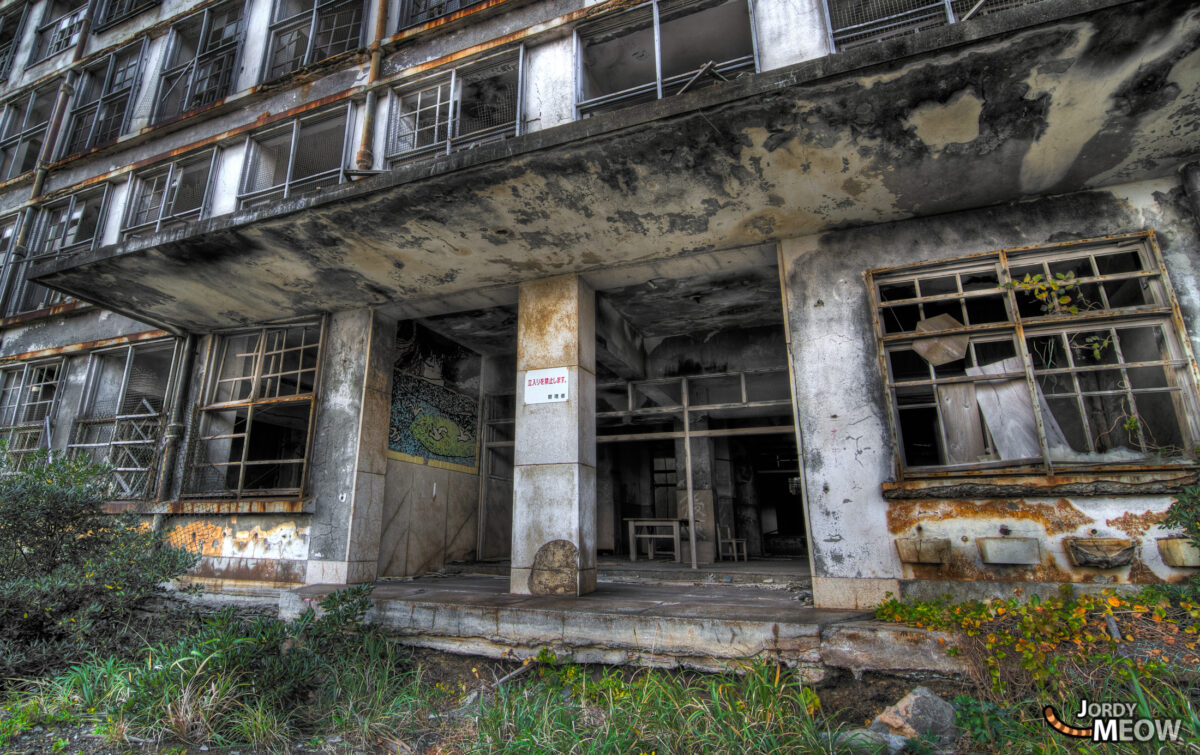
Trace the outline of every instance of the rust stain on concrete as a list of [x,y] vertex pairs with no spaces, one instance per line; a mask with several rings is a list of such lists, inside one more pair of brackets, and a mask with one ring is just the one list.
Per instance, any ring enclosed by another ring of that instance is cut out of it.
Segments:
[[1131,537],[1141,537],[1153,526],[1164,521],[1167,512],[1154,512],[1147,510],[1141,514],[1127,512],[1118,517],[1106,520],[1106,524],[1122,532]]
[[1051,504],[1035,504],[1020,500],[999,500],[973,501],[951,500],[906,500],[889,502],[888,525],[890,534],[899,534],[909,531],[922,522],[961,519],[1009,520],[1016,519],[1040,523],[1049,535],[1071,532],[1095,521],[1074,506],[1066,499],[1061,499]]

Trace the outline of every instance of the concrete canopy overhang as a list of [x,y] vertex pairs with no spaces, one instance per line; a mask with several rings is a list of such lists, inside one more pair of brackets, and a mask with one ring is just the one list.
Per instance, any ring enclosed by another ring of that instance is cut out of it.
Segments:
[[[1050,1],[826,58],[416,164],[318,194],[208,220],[139,244],[114,245],[40,264],[32,272],[39,283],[156,324],[195,332],[314,313],[446,298],[465,292],[509,287],[523,280],[771,242],[775,239],[1116,185],[1168,175],[1200,152],[1200,8],[1188,1],[1117,3],[1082,0]],[[1039,208],[1039,212],[1061,212],[1064,233],[1087,233],[1071,224],[1069,203]]]

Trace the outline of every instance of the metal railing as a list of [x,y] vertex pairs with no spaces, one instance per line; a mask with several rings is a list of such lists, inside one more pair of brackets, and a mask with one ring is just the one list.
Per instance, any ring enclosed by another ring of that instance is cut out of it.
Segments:
[[157,465],[157,450],[163,423],[163,415],[159,413],[126,415],[76,420],[68,448],[71,454],[87,455],[96,461],[106,461],[113,465],[113,480],[118,498],[122,500],[144,500],[154,494],[153,484]]
[[1041,1],[1039,0],[923,0],[823,0],[828,21],[828,31],[831,50],[840,51],[902,35],[918,33],[923,30],[961,22],[970,18]]

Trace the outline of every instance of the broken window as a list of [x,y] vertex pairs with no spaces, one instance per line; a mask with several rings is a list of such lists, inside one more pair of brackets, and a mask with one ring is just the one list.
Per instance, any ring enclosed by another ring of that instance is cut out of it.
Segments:
[[273,495],[300,495],[303,491],[310,446],[322,327],[321,323],[316,321],[228,334],[215,338],[207,389],[201,408],[187,486],[188,495],[215,497],[235,497]]
[[869,273],[894,431],[903,468],[911,471],[983,468],[1034,468],[1047,473],[1057,468],[1134,463],[1141,466],[1194,460],[1197,436],[1194,388],[1188,371],[1189,353],[1178,326],[1180,315],[1152,238],[1140,235],[1112,241],[1065,245],[1025,252],[1002,252],[956,261]]
[[474,5],[482,0],[401,0],[399,30],[415,26]]
[[38,31],[37,52],[33,61],[39,61],[62,52],[73,47],[78,43],[88,5],[87,0],[50,0],[46,5],[43,15],[43,19]]
[[114,140],[126,130],[133,105],[144,45],[144,41],[138,41],[102,58],[85,68],[76,88],[76,95],[72,108],[64,155],[70,155]]
[[34,169],[41,153],[48,124],[58,92],[58,81],[48,85],[29,90],[8,101],[4,107],[3,121],[0,127],[0,180],[7,180]]
[[80,411],[72,428],[68,451],[76,455],[85,455],[97,462],[112,464],[116,498],[124,500],[146,499],[154,495],[159,443],[165,418],[165,407],[175,350],[174,343],[167,340],[153,343],[132,345],[96,352],[91,355]]
[[211,181],[218,150],[210,149],[153,168],[137,175],[132,187],[122,234],[122,240],[142,238],[167,228],[177,227],[199,219],[205,214],[211,192]]
[[826,0],[831,45],[834,50],[844,50],[861,45],[880,41],[901,35],[918,33],[924,30],[965,21],[971,18],[1036,2],[1035,0]]
[[5,12],[0,13],[0,77],[6,77],[11,69],[14,57],[20,42],[20,35],[23,24],[25,11],[28,7],[28,3],[17,3]]
[[249,136],[242,188],[239,198],[239,207],[244,208],[265,204],[300,193],[338,184],[346,180],[345,167],[351,104],[347,104],[335,110],[296,119]]
[[129,18],[143,11],[160,4],[161,0],[100,0],[97,10],[95,26],[101,28],[113,25]]
[[0,442],[4,442],[12,469],[19,469],[28,454],[40,448],[48,448],[52,421],[59,393],[59,384],[63,370],[63,361],[58,359],[53,361],[21,364],[0,369]]
[[520,121],[519,110],[523,48],[486,58],[393,90],[388,159],[392,164],[424,155],[442,153],[519,134]]
[[173,27],[170,45],[160,80],[153,121],[158,123],[210,104],[228,95],[234,87],[240,45],[244,34],[244,0],[232,0],[194,15]]
[[27,280],[25,276],[32,262],[92,248],[100,236],[107,189],[102,185],[46,204],[38,211],[27,254],[24,259],[14,261],[12,275],[12,296],[8,310],[9,315],[43,309],[66,301],[70,297]]
[[676,94],[756,70],[755,46],[748,0],[715,0],[684,2],[664,0],[643,5],[615,14],[581,28],[578,33],[581,67],[577,105],[580,116],[607,111]]
[[364,0],[277,0],[270,35],[270,43],[264,80],[271,80],[304,66],[359,47],[362,32],[364,13]]

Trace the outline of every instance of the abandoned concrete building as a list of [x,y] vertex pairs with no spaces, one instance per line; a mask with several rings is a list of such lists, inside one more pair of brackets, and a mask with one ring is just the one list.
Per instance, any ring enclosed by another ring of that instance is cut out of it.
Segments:
[[121,495],[110,506],[142,512],[173,541],[203,555],[192,577],[224,590],[336,585],[418,575],[456,563],[492,564],[508,577],[504,597],[589,594],[604,564],[665,558],[682,569],[718,572],[732,557],[811,578],[816,608],[859,609],[894,595],[1011,593],[1014,584],[1135,584],[1186,579],[1198,564],[1159,524],[1173,493],[1200,480],[1200,374],[1200,3],[1166,0],[39,0],[1,5],[0,231],[5,253],[0,289],[0,428],[14,462],[41,446],[110,460]]

